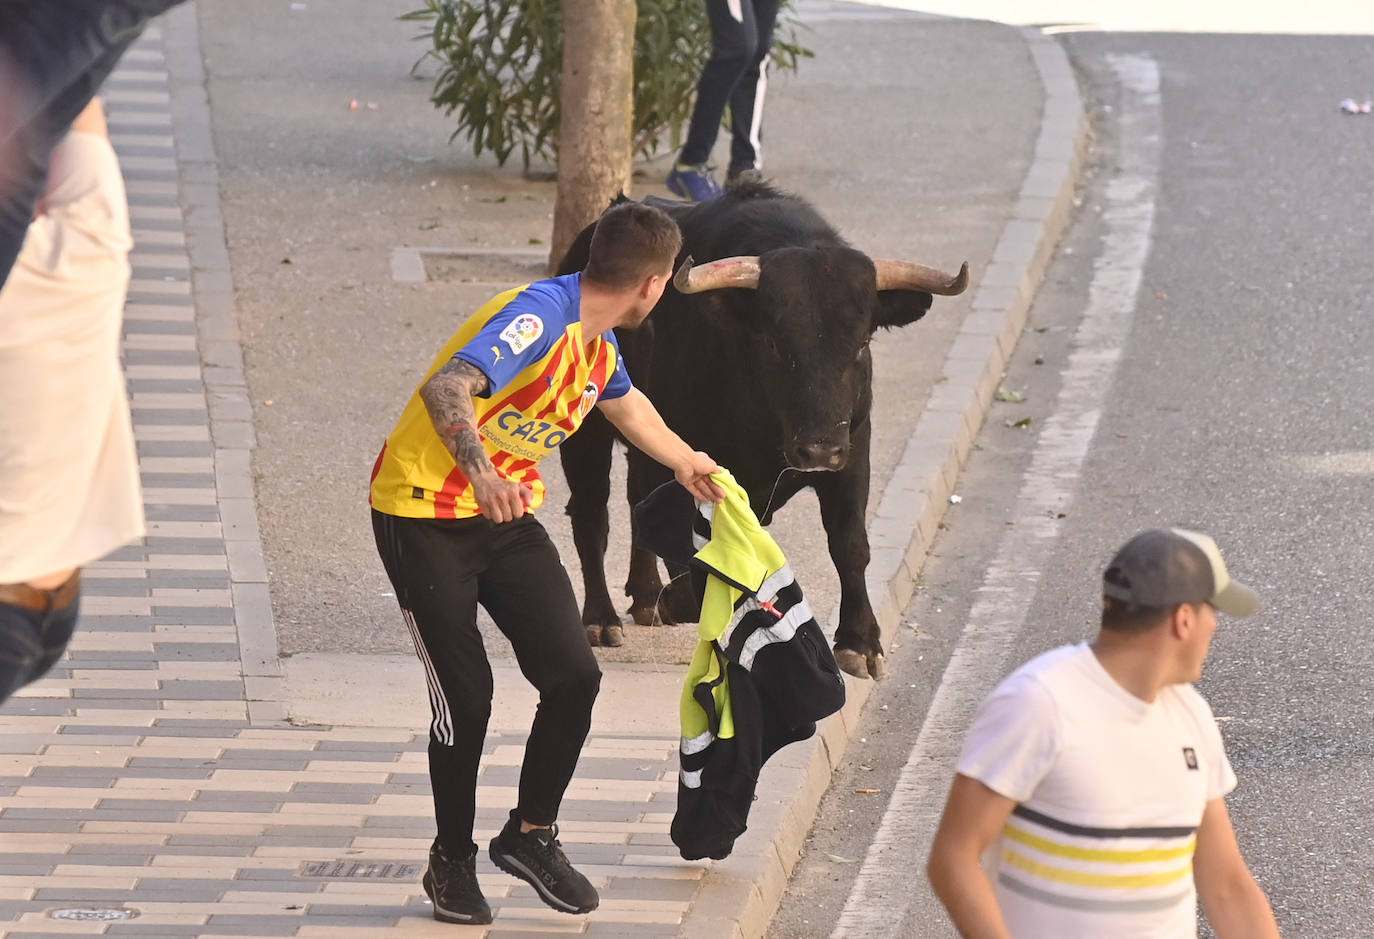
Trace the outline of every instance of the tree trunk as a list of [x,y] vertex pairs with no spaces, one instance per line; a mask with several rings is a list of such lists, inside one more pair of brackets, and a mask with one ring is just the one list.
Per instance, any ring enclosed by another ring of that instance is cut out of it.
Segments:
[[631,139],[633,112],[633,50],[637,0],[565,0],[562,6],[563,46],[561,113],[558,148],[558,181],[549,264],[555,266],[582,228],[596,219],[618,193],[629,190],[632,161]]

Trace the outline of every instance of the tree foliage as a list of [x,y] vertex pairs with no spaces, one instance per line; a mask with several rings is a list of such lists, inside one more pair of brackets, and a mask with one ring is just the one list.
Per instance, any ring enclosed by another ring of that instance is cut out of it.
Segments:
[[[431,45],[416,65],[430,58],[440,66],[431,99],[447,115],[457,115],[453,138],[467,134],[477,155],[490,151],[502,165],[517,149],[526,167],[536,158],[556,160],[559,122],[563,29],[559,0],[424,0],[424,6],[401,17],[428,25],[417,38]],[[638,15],[635,33],[633,151],[651,157],[665,146],[679,147],[701,67],[710,53],[710,29],[701,0],[636,0]],[[800,59],[814,54],[798,42],[799,24],[787,3],[783,3],[772,49],[772,69],[795,70]],[[596,49],[575,50],[577,54],[596,55]]]

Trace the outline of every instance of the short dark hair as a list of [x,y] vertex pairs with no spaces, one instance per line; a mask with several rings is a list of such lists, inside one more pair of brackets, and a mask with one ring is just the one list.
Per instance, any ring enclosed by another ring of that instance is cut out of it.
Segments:
[[1138,634],[1150,631],[1169,619],[1180,606],[1185,605],[1198,607],[1202,604],[1174,604],[1166,606],[1143,605],[1104,596],[1101,618],[1101,628],[1120,634]]
[[635,202],[623,202],[612,206],[599,219],[593,232],[583,278],[606,287],[625,289],[636,287],[647,277],[661,273],[672,266],[682,245],[681,233],[675,221],[662,210]]

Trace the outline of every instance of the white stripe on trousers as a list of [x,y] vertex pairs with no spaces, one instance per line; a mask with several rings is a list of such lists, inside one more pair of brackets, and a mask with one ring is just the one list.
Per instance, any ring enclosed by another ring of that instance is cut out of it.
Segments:
[[402,606],[402,614],[411,634],[416,650],[425,670],[432,715],[431,734],[435,740],[446,746],[455,745],[451,713],[431,659],[416,625],[413,614]]

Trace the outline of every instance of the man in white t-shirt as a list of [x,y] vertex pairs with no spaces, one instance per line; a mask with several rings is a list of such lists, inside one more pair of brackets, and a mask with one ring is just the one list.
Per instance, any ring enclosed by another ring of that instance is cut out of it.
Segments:
[[79,568],[145,533],[137,457],[119,352],[123,309],[129,282],[132,241],[123,179],[98,100],[90,102],[52,153],[48,182],[7,283],[0,290],[0,563],[0,701],[46,672],[63,653],[76,623],[80,589]]
[[1049,651],[1016,670],[983,702],[967,737],[928,863],[929,880],[963,936],[979,939],[1196,939],[1198,898],[1219,939],[1276,939],[1279,934],[1270,906],[1240,854],[1223,797],[1237,785],[1210,707],[1189,683],[1199,678],[1216,624],[1216,610],[1242,618],[1259,608],[1255,592],[1230,578],[1214,540],[1191,531],[1155,529],[1138,534],[1122,547],[1104,572],[1101,630],[1094,642]]

